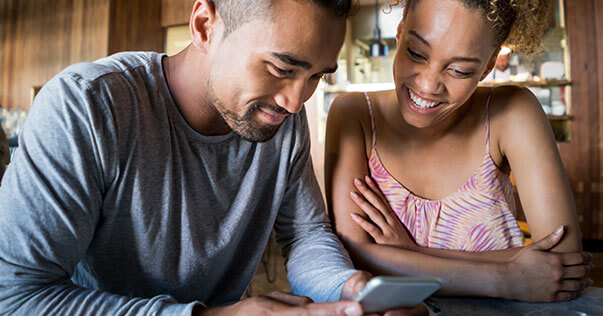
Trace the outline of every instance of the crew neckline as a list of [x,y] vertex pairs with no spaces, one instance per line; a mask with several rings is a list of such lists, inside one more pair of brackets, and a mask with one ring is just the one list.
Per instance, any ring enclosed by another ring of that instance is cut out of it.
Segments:
[[167,54],[163,53],[156,53],[153,59],[158,66],[161,83],[161,88],[165,90],[167,96],[166,100],[169,111],[173,113],[178,125],[185,130],[187,136],[196,141],[207,143],[218,143],[227,141],[237,135],[232,131],[227,134],[221,135],[203,135],[190,126],[190,125],[183,116],[174,99],[169,87],[164,71],[163,62],[163,58],[167,58]]

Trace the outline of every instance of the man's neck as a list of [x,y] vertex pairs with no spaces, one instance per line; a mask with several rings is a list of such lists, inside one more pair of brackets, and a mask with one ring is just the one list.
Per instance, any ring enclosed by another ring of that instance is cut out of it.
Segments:
[[175,103],[181,114],[190,126],[195,130],[201,134],[210,136],[227,134],[232,130],[224,123],[220,115],[212,105],[208,98],[207,83],[207,67],[201,55],[200,57],[192,45],[173,56],[162,58],[163,69],[167,84]]

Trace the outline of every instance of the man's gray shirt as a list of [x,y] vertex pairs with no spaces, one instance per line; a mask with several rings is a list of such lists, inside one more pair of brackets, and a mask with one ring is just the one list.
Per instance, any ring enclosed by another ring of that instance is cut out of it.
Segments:
[[20,145],[0,187],[0,314],[11,313],[31,315],[48,314],[190,314],[193,306],[200,303],[210,306],[229,304],[238,301],[254,273],[273,227],[287,259],[288,278],[294,293],[308,296],[317,301],[338,301],[343,283],[354,271],[346,252],[331,231],[311,163],[309,134],[305,112],[289,116],[271,141],[260,143],[248,142],[235,135],[204,136],[192,129],[181,115],[170,94],[162,69],[162,55],[153,53],[122,53],[90,63],[72,65],[47,83],[36,98],[19,139]]

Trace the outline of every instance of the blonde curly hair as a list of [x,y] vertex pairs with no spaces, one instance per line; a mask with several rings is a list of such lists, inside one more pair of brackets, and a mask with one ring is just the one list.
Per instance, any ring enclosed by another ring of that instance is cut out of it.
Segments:
[[[467,8],[474,9],[480,9],[484,13],[484,17],[490,22],[495,33],[495,46],[505,45],[511,48],[515,51],[531,54],[542,52],[541,40],[550,23],[553,13],[552,0],[455,0],[462,2]],[[411,9],[420,0],[391,0],[391,6],[395,6],[401,4],[406,8]],[[404,16],[406,17],[406,13],[411,10],[405,10]]]

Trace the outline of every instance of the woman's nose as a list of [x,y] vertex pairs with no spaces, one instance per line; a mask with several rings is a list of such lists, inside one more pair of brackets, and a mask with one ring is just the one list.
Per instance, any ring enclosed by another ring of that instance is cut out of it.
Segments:
[[417,75],[415,80],[416,88],[420,90],[419,93],[426,97],[432,95],[442,94],[443,87],[441,75],[439,71],[432,69],[426,67]]

